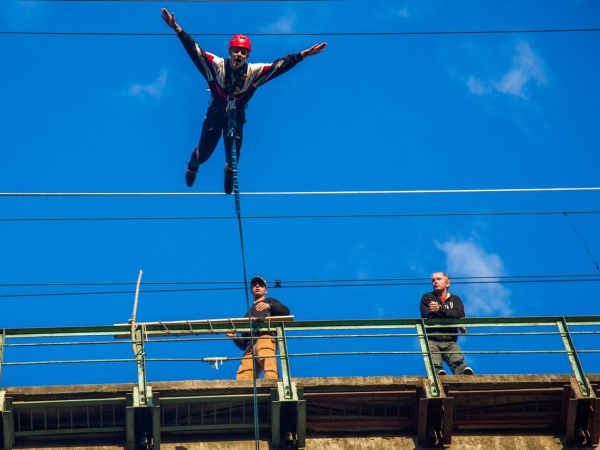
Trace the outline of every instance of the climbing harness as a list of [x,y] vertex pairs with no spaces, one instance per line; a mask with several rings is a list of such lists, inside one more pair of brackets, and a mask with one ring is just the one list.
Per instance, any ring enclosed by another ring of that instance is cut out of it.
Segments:
[[230,98],[237,96],[243,88],[248,77],[247,70],[247,65],[244,65],[242,70],[237,79],[234,79],[232,70],[228,62],[225,67],[225,77],[224,81],[226,90],[229,97]]
[[250,339],[252,359],[253,381],[253,397],[254,419],[255,445],[256,450],[259,450],[259,435],[258,410],[256,376],[256,371],[254,347],[255,340],[253,331],[254,327],[250,313],[251,307],[248,292],[248,284],[245,260],[243,233],[241,218],[237,165],[237,152],[235,138],[236,124],[236,111],[235,98],[229,95],[227,106],[228,124],[228,137],[232,142],[232,159],[233,185],[236,209],[236,213],[238,220],[242,259],[245,293],[250,331]]

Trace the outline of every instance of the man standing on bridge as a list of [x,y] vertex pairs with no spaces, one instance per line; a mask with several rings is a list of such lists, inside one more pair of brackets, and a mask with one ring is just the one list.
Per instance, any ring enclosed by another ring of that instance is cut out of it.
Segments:
[[[429,346],[435,370],[438,375],[446,375],[443,365],[442,358],[455,375],[474,375],[473,370],[466,365],[457,341],[459,329],[455,327],[446,327],[442,328],[433,328],[427,333]],[[423,294],[420,305],[421,317],[427,319],[458,319],[465,318],[464,305],[460,297],[452,294],[448,291],[450,284],[450,279],[448,275],[442,272],[434,272],[431,277],[431,282],[435,291]],[[466,334],[466,329],[462,326],[459,331]]]
[[[253,333],[254,348],[253,348],[249,333],[245,333],[239,338],[236,333],[226,333],[230,338],[234,339],[234,343],[242,350],[244,350],[244,354],[236,376],[236,380],[249,379],[253,379],[253,361],[257,379],[264,370],[264,379],[275,379],[279,378],[276,356],[277,345],[274,332],[267,332]],[[266,282],[261,276],[254,276],[250,284],[254,302],[250,310],[251,317],[261,318],[271,316],[285,316],[290,314],[289,308],[274,298],[266,297],[268,291]],[[248,313],[244,316],[248,318]]]

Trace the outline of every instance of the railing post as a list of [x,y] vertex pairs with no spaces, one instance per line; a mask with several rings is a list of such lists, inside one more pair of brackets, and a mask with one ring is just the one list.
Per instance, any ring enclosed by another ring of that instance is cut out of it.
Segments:
[[276,327],[277,333],[277,338],[279,347],[280,357],[282,372],[282,379],[284,394],[285,395],[284,400],[293,400],[291,374],[288,354],[287,349],[287,344],[284,326],[282,322],[281,324]]
[[9,398],[5,397],[5,391],[0,391],[0,411],[2,423],[3,435],[3,440],[4,450],[12,450],[14,441],[14,426],[13,415],[12,398],[8,397]]
[[564,426],[565,438],[565,443],[568,445],[576,444],[576,435],[578,428],[583,432],[583,437],[588,445],[597,445],[600,434],[600,414],[597,409],[600,403],[597,399],[589,381],[586,377],[570,334],[565,316],[561,320],[556,322],[560,332],[562,340],[571,364],[575,377],[570,379],[571,388],[563,398],[563,409],[566,413]]
[[422,354],[429,383],[426,389],[426,396],[429,398],[440,398],[442,390],[436,374],[429,347],[425,324],[423,318],[421,322],[416,324],[416,328],[418,335]]
[[135,337],[133,343],[133,349],[136,360],[138,376],[138,383],[137,392],[138,398],[134,399],[134,404],[137,406],[148,406],[148,400],[146,380],[145,352],[142,331],[140,328],[135,331]]
[[0,386],[1,386],[2,379],[2,375],[3,359],[4,353],[5,333],[6,333],[5,329],[2,329],[2,333],[0,335]]
[[424,398],[419,398],[417,420],[417,446],[428,446],[437,444],[445,446],[450,446],[452,438],[453,412],[454,399],[446,397],[444,390],[437,376],[430,351],[425,322],[422,318],[415,326],[418,334],[422,354],[427,374],[427,380],[423,379],[422,383]]
[[301,449],[305,447],[306,425],[306,406],[302,389],[299,396],[296,384],[291,381],[291,373],[287,348],[287,343],[283,322],[276,327],[279,347],[282,372],[281,377],[282,381],[277,383],[277,389],[271,390],[271,443],[273,448],[278,448],[282,447],[282,441],[287,446],[295,442],[295,448]]
[[271,437],[271,443],[272,447],[276,449],[281,446],[281,403],[279,400],[278,389],[272,387],[271,391],[270,402],[270,415]]
[[572,367],[574,374],[579,386],[581,393],[584,397],[594,397],[594,394],[589,382],[586,378],[576,350],[567,325],[566,319],[562,316],[562,320],[556,322],[564,345]]
[[152,409],[151,407],[152,415],[152,428],[153,450],[160,450],[161,444],[161,431],[160,398],[159,393],[153,393],[152,398]]
[[135,412],[133,394],[127,392],[126,397],[126,414],[125,418],[126,426],[126,441],[125,450],[135,450]]

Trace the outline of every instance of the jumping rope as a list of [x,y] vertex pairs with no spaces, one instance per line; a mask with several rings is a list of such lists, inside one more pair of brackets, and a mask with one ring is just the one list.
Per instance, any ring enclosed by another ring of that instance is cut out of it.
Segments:
[[233,186],[240,238],[242,260],[246,302],[250,331],[250,342],[252,351],[253,393],[254,422],[255,444],[256,450],[259,450],[259,435],[258,412],[256,373],[254,347],[254,341],[253,326],[251,316],[251,307],[249,299],[244,247],[243,231],[241,217],[237,164],[237,152],[235,138],[235,132],[237,125],[235,99],[229,96],[227,105],[228,121],[228,137],[232,142],[232,158]]

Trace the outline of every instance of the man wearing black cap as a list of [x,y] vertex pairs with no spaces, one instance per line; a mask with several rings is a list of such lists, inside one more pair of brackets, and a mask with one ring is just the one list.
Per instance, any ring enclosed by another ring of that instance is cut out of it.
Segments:
[[[259,334],[254,334],[254,357],[256,375],[257,379],[264,370],[264,379],[279,379],[277,361],[275,357],[277,348],[276,341],[273,333],[264,332]],[[254,301],[250,311],[251,317],[260,318],[270,316],[285,316],[290,314],[290,309],[276,299],[269,297],[265,297],[268,291],[266,282],[261,276],[254,276],[251,281],[251,290]],[[253,368],[252,363],[253,359],[252,344],[249,333],[245,333],[238,337],[236,333],[227,333],[228,336],[234,339],[234,343],[241,349],[244,350],[244,355],[236,375],[236,379],[240,380],[253,378]],[[247,312],[244,317],[249,317]]]

